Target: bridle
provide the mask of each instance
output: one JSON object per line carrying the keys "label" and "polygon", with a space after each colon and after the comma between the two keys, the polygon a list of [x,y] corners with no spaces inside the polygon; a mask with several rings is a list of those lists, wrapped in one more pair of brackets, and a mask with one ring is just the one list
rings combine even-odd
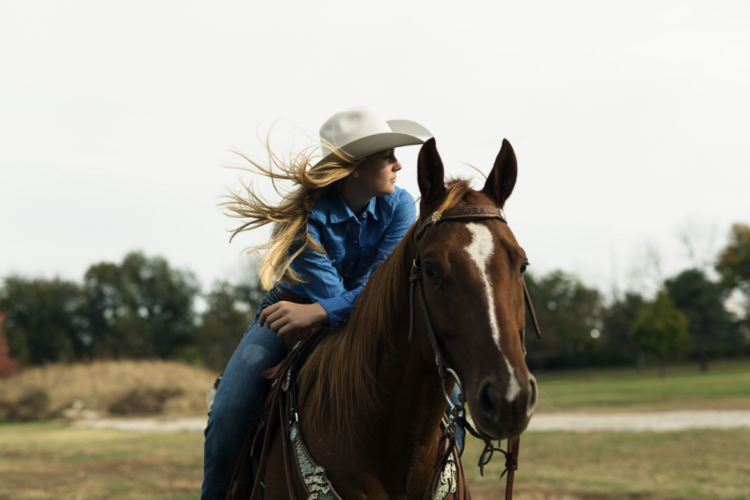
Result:
{"label": "bridle", "polygon": [[[456,372],[446,365],[437,341],[437,337],[426,307],[421,264],[418,252],[414,258],[410,280],[410,317],[408,341],[410,346],[414,343],[415,327],[415,289],[419,289],[420,305],[429,340],[435,354],[435,360],[442,382],[443,392],[451,408],[450,415],[444,427],[444,433],[441,439],[443,446],[442,453],[439,445],[436,470],[445,466],[455,443],[455,429],[457,425],[469,431],[472,435],[485,441],[485,448],[479,460],[480,471],[483,476],[483,468],[490,460],[494,451],[499,451],[506,456],[506,472],[508,472],[508,485],[506,489],[506,498],[510,499],[512,495],[513,471],[517,469],[517,462],[519,438],[509,439],[508,452],[492,445],[491,438],[478,429],[474,429],[465,418],[465,408],[466,400],[461,382]],[[488,205],[462,205],[445,210],[442,214],[436,212],[421,223],[415,235],[418,242],[428,228],[449,220],[456,220],[465,222],[492,219],[497,219],[508,225],[503,209]],[[541,340],[541,333],[525,281],[522,280],[524,300],[533,324],[537,338]],[[454,406],[446,390],[446,380],[449,376],[453,377],[459,389],[459,404]]]}
{"label": "bridle", "polygon": [[[448,370],[456,374],[446,366],[438,344],[433,326],[427,311],[424,295],[421,264],[418,252],[413,262],[410,280],[410,319],[408,340],[410,345],[414,343],[415,323],[414,307],[415,289],[419,287],[420,304],[429,339],[436,356],[435,361],[441,378],[445,379],[449,375]],[[441,214],[435,213],[420,225],[416,233],[416,240],[419,241],[426,230],[430,227],[449,220],[473,221],[491,219],[498,219],[507,225],[507,221],[503,209],[487,205],[463,205],[446,210]],[[538,339],[541,339],[541,334],[525,281],[522,280],[525,303],[531,318]]]}

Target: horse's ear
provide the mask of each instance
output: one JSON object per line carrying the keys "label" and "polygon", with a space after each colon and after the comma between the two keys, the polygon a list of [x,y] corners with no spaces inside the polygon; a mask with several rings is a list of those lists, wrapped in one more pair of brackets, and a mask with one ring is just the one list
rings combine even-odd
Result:
{"label": "horse's ear", "polygon": [[517,162],[515,154],[512,147],[508,141],[504,138],[501,150],[497,157],[492,171],[488,177],[485,185],[482,191],[491,197],[503,207],[506,201],[510,196],[515,186],[517,175]]}
{"label": "horse's ear", "polygon": [[442,197],[446,190],[444,183],[444,169],[442,161],[436,147],[435,139],[432,138],[425,142],[420,151],[418,159],[418,183],[422,198],[421,202],[422,208],[428,207],[431,203]]}

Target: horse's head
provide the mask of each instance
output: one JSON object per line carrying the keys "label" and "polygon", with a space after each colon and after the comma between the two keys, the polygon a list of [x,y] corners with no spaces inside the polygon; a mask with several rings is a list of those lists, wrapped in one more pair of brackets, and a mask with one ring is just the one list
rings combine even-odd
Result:
{"label": "horse's head", "polygon": [[[417,244],[426,306],[446,362],[460,377],[472,418],[480,430],[489,437],[500,439],[518,435],[527,427],[537,400],[536,382],[525,364],[524,332],[525,320],[523,274],[528,263],[526,255],[506,223],[497,218],[479,219],[447,219],[424,230]],[[421,221],[440,220],[435,215],[453,207],[464,205],[487,205],[501,209],[514,188],[517,174],[517,163],[512,147],[505,141],[483,189],[476,192],[463,182],[446,187],[443,165],[433,139],[424,144],[419,154],[418,179],[422,197],[420,207]]]}

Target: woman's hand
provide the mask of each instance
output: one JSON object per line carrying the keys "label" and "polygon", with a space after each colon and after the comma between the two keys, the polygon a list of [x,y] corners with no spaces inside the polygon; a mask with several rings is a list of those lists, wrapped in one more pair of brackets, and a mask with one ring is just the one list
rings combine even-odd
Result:
{"label": "woman's hand", "polygon": [[286,301],[280,301],[263,309],[259,318],[259,324],[262,328],[267,322],[269,328],[280,337],[291,331],[306,328],[317,323],[327,323],[329,319],[327,314],[321,305],[317,303],[311,304],[298,304]]}

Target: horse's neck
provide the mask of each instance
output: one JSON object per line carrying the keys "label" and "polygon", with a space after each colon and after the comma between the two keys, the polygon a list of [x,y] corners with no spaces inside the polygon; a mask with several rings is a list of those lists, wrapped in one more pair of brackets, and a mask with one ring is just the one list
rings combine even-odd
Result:
{"label": "horse's neck", "polygon": [[[405,319],[382,345],[379,364],[374,370],[378,382],[375,391],[376,408],[360,416],[360,420],[349,429],[350,433],[343,436],[332,414],[323,420],[322,426],[307,434],[317,437],[307,443],[312,455],[320,457],[320,462],[328,468],[338,491],[344,498],[364,494],[373,498],[403,497],[408,492],[409,497],[421,498],[431,478],[440,434],[439,425],[446,406],[429,341],[418,316],[414,345],[408,346],[409,303],[406,299],[403,304],[398,304],[396,314]],[[305,419],[303,414],[303,434],[307,435]]]}
{"label": "horse's neck", "polygon": [[389,457],[392,471],[407,470],[407,483],[421,484],[429,480],[436,454],[440,422],[447,405],[435,365],[430,361],[433,355],[425,333],[421,327],[421,321],[417,321],[416,341],[413,346],[408,345],[408,325],[404,325],[403,331],[396,332],[394,348],[389,348],[386,355],[382,358],[378,371],[380,411],[377,419],[381,433],[379,441],[375,435],[370,435],[371,442],[381,447],[384,455]]}

